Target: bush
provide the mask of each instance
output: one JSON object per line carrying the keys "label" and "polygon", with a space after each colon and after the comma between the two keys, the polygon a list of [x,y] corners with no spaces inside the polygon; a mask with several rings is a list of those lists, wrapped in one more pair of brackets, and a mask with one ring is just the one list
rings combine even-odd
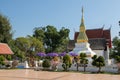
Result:
{"label": "bush", "polygon": [[12,60],[12,59],[11,55],[9,55],[5,58],[8,60]]}
{"label": "bush", "polygon": [[49,60],[47,59],[45,59],[42,64],[42,67],[47,68],[49,68],[51,65]]}
{"label": "bush", "polygon": [[66,72],[67,70],[68,72],[68,68],[70,68],[72,64],[72,62],[70,56],[68,54],[63,57],[63,62],[62,66]]}
{"label": "bush", "polygon": [[99,68],[98,73],[101,72],[101,67],[105,66],[105,61],[103,57],[104,56],[99,56],[95,55],[91,58],[93,59],[92,64],[94,66],[98,67]]}
{"label": "bush", "polygon": [[12,67],[8,64],[4,66],[8,67],[6,68]]}
{"label": "bush", "polygon": [[5,65],[4,60],[5,60],[4,56],[1,55],[0,58],[0,65]]}
{"label": "bush", "polygon": [[18,65],[18,61],[16,60],[15,59],[12,63],[12,68],[14,68]]}

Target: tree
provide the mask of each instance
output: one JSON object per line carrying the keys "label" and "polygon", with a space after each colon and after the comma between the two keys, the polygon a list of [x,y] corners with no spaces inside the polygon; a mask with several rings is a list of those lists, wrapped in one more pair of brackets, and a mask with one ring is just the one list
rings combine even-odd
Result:
{"label": "tree", "polygon": [[9,42],[12,38],[12,30],[11,32],[12,28],[9,21],[7,17],[2,15],[1,13],[0,15],[0,42],[5,43],[9,43]]}
{"label": "tree", "polygon": [[86,70],[86,68],[88,63],[88,59],[86,59],[87,57],[88,56],[84,53],[80,53],[80,64],[82,64],[84,68],[84,73]]}
{"label": "tree", "polygon": [[67,48],[69,40],[69,34],[70,30],[63,27],[62,27],[59,32],[60,36],[60,44],[61,42],[60,47],[62,48],[58,48],[63,52],[64,51],[68,52]]}
{"label": "tree", "polygon": [[[6,44],[10,45],[10,41],[12,40],[12,33],[13,35],[12,31],[12,27],[10,23],[8,18],[5,16],[1,14],[0,15],[0,42],[3,43],[8,43]],[[5,56],[5,58],[10,59],[11,56],[7,57],[9,56]]]}
{"label": "tree", "polygon": [[70,56],[67,54],[63,57],[63,62],[62,66],[66,72],[67,71],[69,71],[67,70],[71,67],[72,63]]}
{"label": "tree", "polygon": [[60,31],[56,31],[58,30],[53,26],[47,25],[49,26],[37,28],[34,29],[34,33],[33,36],[40,40],[42,40],[45,48],[46,53],[53,52],[62,52],[66,50],[69,39],[68,37],[69,35],[69,29],[65,29],[64,26],[61,30],[60,28]]}
{"label": "tree", "polygon": [[11,48],[11,49],[14,53],[14,55],[11,55],[13,59],[14,59],[17,60],[15,59],[22,61],[25,57],[25,53],[21,50],[20,49],[17,45],[17,44],[16,40],[10,40],[9,45]]}
{"label": "tree", "polygon": [[45,34],[46,38],[45,39],[45,43],[47,46],[46,50],[48,51],[46,52],[56,52],[57,47],[59,47],[60,41],[60,36],[57,30],[54,26],[48,26],[50,25],[46,26],[46,30]]}
{"label": "tree", "polygon": [[33,37],[34,37],[43,42],[44,42],[45,34],[45,27],[36,27],[35,29],[34,27]]}
{"label": "tree", "polygon": [[47,59],[45,59],[42,64],[43,67],[45,68],[49,68],[51,65],[49,60]]}
{"label": "tree", "polygon": [[78,72],[79,64],[79,56],[75,56],[74,59],[74,60],[76,64],[76,69]]}
{"label": "tree", "polygon": [[[118,37],[114,37],[116,38],[113,38],[112,44],[113,42],[113,48],[111,54],[110,53],[111,58],[115,58],[113,59],[118,60],[116,59],[117,57],[115,56],[120,56],[120,39]],[[117,62],[118,62],[118,61],[117,60]]]}
{"label": "tree", "polygon": [[33,52],[34,54],[33,55],[39,52],[44,52],[44,49],[43,42],[34,37],[30,36],[27,36],[27,40],[28,39],[30,43],[30,47],[28,51],[29,52]]}
{"label": "tree", "polygon": [[101,72],[101,69],[104,65],[105,67],[105,62],[103,57],[101,56],[97,57],[97,55],[95,55],[91,58],[93,59],[92,64],[94,66],[98,67],[99,68],[98,72]]}
{"label": "tree", "polygon": [[3,55],[0,55],[0,68],[2,64],[3,66],[5,64],[4,61],[5,59]]}
{"label": "tree", "polygon": [[16,38],[15,42],[17,47],[22,51],[24,52],[24,56],[26,56],[27,52],[28,51],[30,47],[30,43],[28,39],[24,37],[20,37]]}
{"label": "tree", "polygon": [[111,51],[110,57],[115,59],[116,62],[118,67],[118,72],[120,72],[120,39],[118,37],[114,37],[112,43],[113,43],[113,47]]}
{"label": "tree", "polygon": [[[22,37],[16,38],[15,43],[15,45],[19,48],[17,50],[19,51],[17,55],[18,57],[22,58],[26,57],[26,59],[29,58],[31,60],[33,60],[35,57],[36,53],[40,52],[44,52],[44,50],[43,43],[36,38],[31,36],[26,36],[28,37]],[[15,48],[16,48],[16,47],[15,46]],[[22,53],[19,53],[20,52]],[[30,62],[31,62],[32,61],[30,61]]]}

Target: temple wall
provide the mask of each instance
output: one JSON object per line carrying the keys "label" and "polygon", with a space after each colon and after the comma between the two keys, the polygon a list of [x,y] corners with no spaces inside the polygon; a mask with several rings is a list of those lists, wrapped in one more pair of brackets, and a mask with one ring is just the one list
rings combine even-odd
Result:
{"label": "temple wall", "polygon": [[[117,73],[118,72],[118,68],[117,65],[113,64],[115,65],[113,65],[102,67],[101,71],[108,72]],[[89,67],[89,64],[86,68],[86,72],[97,72],[98,70],[98,68],[91,65]],[[74,64],[73,63],[70,69],[69,67],[69,70],[74,71],[78,70],[76,68],[76,65]],[[63,70],[62,66],[62,62],[61,64],[59,64],[58,68],[59,70]],[[83,67],[79,67],[78,69],[80,71],[84,71],[84,68]]]}
{"label": "temple wall", "polygon": [[93,50],[97,55],[98,56],[103,56],[104,58],[104,50]]}

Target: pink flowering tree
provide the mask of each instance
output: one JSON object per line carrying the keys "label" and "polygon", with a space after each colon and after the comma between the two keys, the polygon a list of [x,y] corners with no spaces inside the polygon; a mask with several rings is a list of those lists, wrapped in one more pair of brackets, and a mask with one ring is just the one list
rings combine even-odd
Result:
{"label": "pink flowering tree", "polygon": [[58,68],[59,60],[60,59],[56,56],[55,55],[51,61],[52,70],[55,70],[55,72]]}
{"label": "pink flowering tree", "polygon": [[59,60],[58,55],[59,57],[58,53],[56,53],[52,52],[54,53],[49,53],[45,56],[51,57],[52,58],[51,63],[52,70],[55,70],[55,72],[58,68]]}

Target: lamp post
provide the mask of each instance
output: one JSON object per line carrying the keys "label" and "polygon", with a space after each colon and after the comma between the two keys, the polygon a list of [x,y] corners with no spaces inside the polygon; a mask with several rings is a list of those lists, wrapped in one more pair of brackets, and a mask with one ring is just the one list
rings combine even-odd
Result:
{"label": "lamp post", "polygon": [[[119,22],[119,27],[120,25],[120,20]],[[119,32],[119,37],[120,35],[120,30]]]}

